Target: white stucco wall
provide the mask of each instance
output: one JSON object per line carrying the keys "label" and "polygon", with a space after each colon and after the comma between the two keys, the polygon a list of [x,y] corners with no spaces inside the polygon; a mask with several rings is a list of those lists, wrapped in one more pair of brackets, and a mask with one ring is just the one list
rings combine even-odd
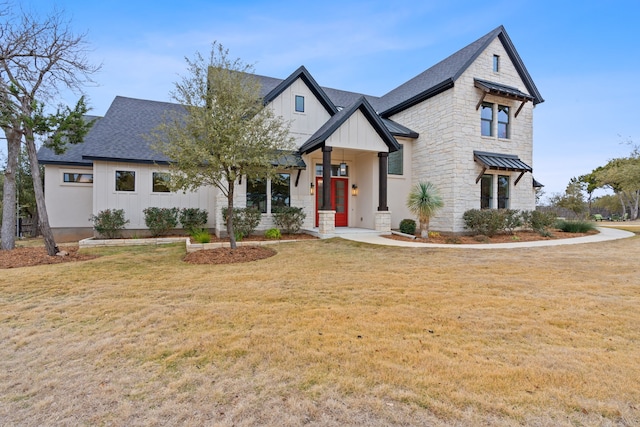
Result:
{"label": "white stucco wall", "polygon": [[51,228],[69,228],[84,227],[91,228],[92,224],[89,219],[92,213],[92,202],[93,184],[85,183],[67,183],[63,182],[63,176],[65,172],[74,173],[83,173],[92,174],[94,169],[88,168],[71,166],[45,165],[44,170],[45,201]]}
{"label": "white stucco wall", "polygon": [[411,140],[402,138],[398,138],[398,142],[403,146],[403,175],[388,175],[388,206],[391,213],[391,226],[393,230],[399,228],[400,221],[406,218],[415,218],[410,212],[407,207],[407,200],[412,184],[413,141]]}

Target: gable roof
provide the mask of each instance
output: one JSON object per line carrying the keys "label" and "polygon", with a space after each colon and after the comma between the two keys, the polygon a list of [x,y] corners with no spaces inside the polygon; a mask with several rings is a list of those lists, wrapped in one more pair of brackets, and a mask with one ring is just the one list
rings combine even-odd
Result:
{"label": "gable roof", "polygon": [[453,87],[456,81],[463,73],[488,46],[497,37],[501,42],[529,92],[533,98],[534,105],[544,101],[535,85],[503,26],[500,26],[403,84],[389,92],[380,98],[379,110],[382,117],[388,117],[436,95]]}
{"label": "gable roof", "polygon": [[[298,79],[302,79],[330,115],[334,115],[338,111],[336,107],[333,103],[304,66],[301,66],[289,76],[264,95],[263,101],[265,105],[272,101]],[[264,81],[267,83],[274,83],[272,82]]]}
{"label": "gable roof", "polygon": [[[83,158],[86,139],[85,137],[85,141],[75,144],[67,144],[64,153],[60,154],[56,154],[54,150],[43,145],[38,151],[37,156],[39,164],[55,164],[73,166],[81,166],[83,167],[92,166],[92,162]],[[86,115],[83,119],[87,122],[94,122],[89,132],[96,126],[102,118],[101,116]]]}
{"label": "gable roof", "polygon": [[390,152],[398,151],[400,146],[371,105],[363,95],[358,100],[349,107],[340,111],[332,117],[319,129],[299,148],[299,152],[305,154],[314,151],[322,146],[329,137],[357,111],[360,110],[387,146]]}
{"label": "gable roof", "polygon": [[151,142],[145,137],[160,124],[167,114],[171,112],[184,113],[184,108],[177,104],[116,96],[104,117],[97,121],[85,138],[83,143],[72,147],[60,156],[43,147],[39,150],[38,155],[39,162],[44,164],[91,165],[93,160],[145,163],[156,163],[167,164],[169,159],[156,151],[151,146]]}

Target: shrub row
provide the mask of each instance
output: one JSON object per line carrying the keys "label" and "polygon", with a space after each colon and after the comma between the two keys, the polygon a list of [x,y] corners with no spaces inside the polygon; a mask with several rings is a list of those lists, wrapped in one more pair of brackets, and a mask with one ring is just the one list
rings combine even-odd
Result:
{"label": "shrub row", "polygon": [[516,229],[521,227],[535,231],[543,235],[549,235],[548,228],[555,224],[556,218],[555,214],[551,212],[531,211],[523,211],[507,209],[473,209],[466,211],[463,215],[463,219],[465,224],[465,228],[469,230],[475,235],[484,235],[490,237],[500,233],[508,233],[513,234]]}
{"label": "shrub row", "polygon": [[[183,226],[190,234],[202,230],[206,224],[208,215],[206,210],[195,208],[186,208],[182,209],[174,208],[165,208],[151,207],[143,210],[145,218],[145,223],[154,237],[164,235],[177,227],[178,223],[182,223]],[[119,237],[129,220],[125,220],[123,209],[107,209],[99,212],[97,215],[93,215],[88,219],[94,224],[94,228],[99,235],[110,239]]]}
{"label": "shrub row", "polygon": [[[161,236],[166,234],[177,227],[179,223],[196,239],[206,239],[204,227],[208,219],[208,211],[197,208],[166,208],[150,207],[143,210],[145,220],[145,224],[153,236]],[[99,235],[109,238],[116,238],[120,236],[122,231],[129,222],[124,217],[124,209],[108,209],[100,212],[96,215],[92,215],[89,220],[93,222],[95,230]],[[261,213],[257,208],[233,208],[234,231],[238,241],[252,234],[260,223]],[[301,207],[280,207],[273,211],[273,219],[278,228],[285,233],[290,234],[299,232],[306,216]],[[225,223],[227,219],[227,208],[223,208],[222,212]]]}

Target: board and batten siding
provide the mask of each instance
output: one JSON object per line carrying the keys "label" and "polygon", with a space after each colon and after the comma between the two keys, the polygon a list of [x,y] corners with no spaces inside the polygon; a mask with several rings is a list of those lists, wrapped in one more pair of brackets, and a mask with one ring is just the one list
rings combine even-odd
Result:
{"label": "board and batten siding", "polygon": [[[329,120],[331,116],[302,79],[298,78],[277,97],[269,104],[276,116],[280,116],[285,120],[291,123],[290,130],[290,134],[295,140],[296,147],[299,147],[325,123]],[[295,99],[296,95],[304,96],[305,112],[295,112]]]}
{"label": "board and batten siding", "polygon": [[[143,210],[149,207],[170,208],[174,207],[181,208],[198,208],[207,210],[208,214],[207,228],[214,228],[215,195],[218,190],[213,187],[203,187],[194,192],[182,192],[156,193],[152,192],[152,172],[166,172],[167,170],[155,165],[150,165],[131,163],[108,162],[94,161],[94,181],[93,204],[95,213],[108,209],[124,209],[125,217],[129,222],[125,228],[130,229],[146,229]],[[135,172],[135,191],[115,191],[115,177],[116,171],[130,171]]]}

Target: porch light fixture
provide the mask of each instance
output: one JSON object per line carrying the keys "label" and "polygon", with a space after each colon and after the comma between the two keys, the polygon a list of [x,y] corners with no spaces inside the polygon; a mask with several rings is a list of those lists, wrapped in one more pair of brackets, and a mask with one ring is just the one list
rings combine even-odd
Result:
{"label": "porch light fixture", "polygon": [[358,186],[355,184],[353,184],[352,187],[352,194],[353,196],[357,196],[358,194]]}
{"label": "porch light fixture", "polygon": [[347,165],[345,162],[341,162],[343,163],[340,163],[340,167],[339,172],[340,170],[340,176],[346,176],[347,174]]}
{"label": "porch light fixture", "polygon": [[315,194],[314,183],[312,183],[314,182],[310,183],[310,195],[314,195]]}

